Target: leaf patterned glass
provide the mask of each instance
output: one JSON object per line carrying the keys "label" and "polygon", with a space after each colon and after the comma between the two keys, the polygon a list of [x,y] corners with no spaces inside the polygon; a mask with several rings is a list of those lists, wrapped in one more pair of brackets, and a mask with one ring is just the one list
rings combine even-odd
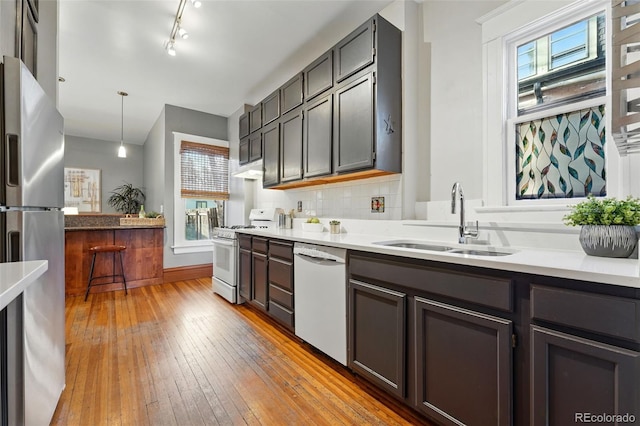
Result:
{"label": "leaf patterned glass", "polygon": [[593,107],[516,124],[516,200],[532,199],[584,197],[590,194],[597,196],[606,196],[605,149],[605,105]]}

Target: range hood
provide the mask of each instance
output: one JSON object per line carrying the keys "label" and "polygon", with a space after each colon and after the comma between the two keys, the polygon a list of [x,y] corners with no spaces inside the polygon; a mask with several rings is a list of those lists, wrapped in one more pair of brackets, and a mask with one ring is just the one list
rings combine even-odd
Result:
{"label": "range hood", "polygon": [[262,178],[263,174],[263,163],[262,159],[240,166],[231,176],[238,178],[242,178],[252,180],[256,180]]}

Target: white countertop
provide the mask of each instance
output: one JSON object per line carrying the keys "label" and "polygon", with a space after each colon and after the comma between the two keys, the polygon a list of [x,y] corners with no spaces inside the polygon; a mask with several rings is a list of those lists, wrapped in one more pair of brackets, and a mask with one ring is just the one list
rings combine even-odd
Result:
{"label": "white countertop", "polygon": [[[610,284],[640,289],[640,264],[638,259],[617,259],[589,256],[582,252],[545,249],[539,250],[528,248],[519,249],[514,247],[502,248],[498,246],[474,245],[464,245],[449,241],[439,241],[382,234],[354,234],[350,233],[332,234],[326,231],[321,233],[307,232],[294,228],[271,231],[262,229],[244,229],[236,231],[243,233],[355,250],[449,263],[572,279]],[[506,256],[478,256],[384,246],[372,243],[393,240],[403,241],[412,240],[445,245],[460,248],[494,249],[498,251],[514,251],[514,253]]]}
{"label": "white countertop", "polygon": [[0,263],[0,309],[3,309],[19,296],[31,284],[48,269],[48,260],[37,260],[33,261]]}

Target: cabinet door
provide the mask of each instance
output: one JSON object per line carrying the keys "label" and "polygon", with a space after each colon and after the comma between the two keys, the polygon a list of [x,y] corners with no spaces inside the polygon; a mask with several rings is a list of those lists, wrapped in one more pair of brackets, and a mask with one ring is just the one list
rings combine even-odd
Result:
{"label": "cabinet door", "polygon": [[330,174],[332,171],[332,153],[333,131],[333,96],[331,93],[326,96],[319,99],[305,109],[304,132],[304,177],[312,177]]}
{"label": "cabinet door", "polygon": [[27,0],[23,0],[22,9],[22,22],[20,48],[20,58],[33,75],[37,80],[37,23],[33,8],[29,6]]}
{"label": "cabinet door", "polygon": [[405,387],[406,371],[405,359],[406,347],[406,294],[362,282],[350,280],[349,289],[349,342],[348,365],[357,373],[367,378],[380,387],[399,397],[404,398],[406,391]]}
{"label": "cabinet door", "polygon": [[249,115],[250,114],[246,113],[242,115],[241,115],[239,119],[239,138],[243,138],[249,135]]}
{"label": "cabinet door", "polygon": [[262,125],[264,126],[279,118],[280,114],[280,102],[279,89],[274,92],[262,101]]}
{"label": "cabinet door", "polygon": [[245,164],[249,162],[249,138],[247,137],[248,138],[241,139],[239,145],[239,164],[241,165]]}
{"label": "cabinet door", "polygon": [[336,81],[340,82],[357,71],[369,65],[373,64],[375,55],[374,44],[374,36],[375,24],[373,19],[358,28],[345,38],[335,47],[336,69]]}
{"label": "cabinet door", "polygon": [[253,252],[252,255],[252,272],[253,276],[252,285],[252,295],[251,299],[253,303],[263,310],[267,310],[267,306],[268,290],[267,257],[268,256]]}
{"label": "cabinet door", "polygon": [[254,132],[248,137],[249,145],[249,162],[254,161],[262,158],[262,136],[261,132]]}
{"label": "cabinet door", "polygon": [[263,129],[263,146],[264,150],[263,155],[263,166],[264,170],[263,183],[264,188],[276,185],[280,183],[280,167],[280,128],[279,123],[276,122]]}
{"label": "cabinet door", "polygon": [[[590,413],[616,415],[634,414],[637,418],[640,412],[640,389],[637,384],[640,373],[640,353],[553,331],[537,326],[532,326],[532,358],[530,424],[534,426],[541,425],[559,426],[584,422],[584,416]],[[606,424],[614,424],[611,420]]]}
{"label": "cabinet door", "polygon": [[260,103],[249,111],[249,128],[250,134],[258,130],[262,127],[262,106]]}
{"label": "cabinet door", "polygon": [[329,51],[311,64],[303,71],[304,79],[304,94],[307,102],[314,97],[333,87],[333,51]]}
{"label": "cabinet door", "polygon": [[336,92],[336,131],[334,139],[336,145],[335,160],[335,171],[342,172],[372,167],[374,163],[373,151],[375,132],[373,78],[372,74],[367,74],[342,88]]}
{"label": "cabinet door", "polygon": [[303,77],[301,72],[284,84],[280,89],[281,111],[282,115],[301,105],[303,101]]}
{"label": "cabinet door", "polygon": [[511,344],[512,322],[507,320],[421,298],[414,297],[416,364],[416,407],[446,425],[474,424],[481,425],[510,425],[512,421],[512,349]]}
{"label": "cabinet door", "polygon": [[252,258],[251,251],[243,249],[239,249],[239,254],[238,258],[239,264],[239,290],[240,296],[246,300],[250,300],[251,298],[252,264]]}
{"label": "cabinet door", "polygon": [[286,182],[302,179],[302,150],[303,140],[302,123],[303,119],[302,110],[297,110],[291,112],[282,118],[281,125],[281,182]]}

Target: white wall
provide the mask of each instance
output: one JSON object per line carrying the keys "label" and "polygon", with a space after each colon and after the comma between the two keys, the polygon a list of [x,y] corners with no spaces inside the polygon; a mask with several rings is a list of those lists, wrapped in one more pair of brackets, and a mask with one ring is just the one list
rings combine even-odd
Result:
{"label": "white wall", "polygon": [[[69,135],[65,135],[65,148],[64,163],[65,167],[96,169],[101,169],[101,213],[117,213],[114,209],[107,204],[107,200],[113,190],[124,183],[129,183],[146,191],[143,185],[143,175],[142,164],[143,150],[142,146],[126,144],[127,158],[118,158],[117,153],[119,142],[85,138]],[[147,211],[153,210],[147,207]]]}

